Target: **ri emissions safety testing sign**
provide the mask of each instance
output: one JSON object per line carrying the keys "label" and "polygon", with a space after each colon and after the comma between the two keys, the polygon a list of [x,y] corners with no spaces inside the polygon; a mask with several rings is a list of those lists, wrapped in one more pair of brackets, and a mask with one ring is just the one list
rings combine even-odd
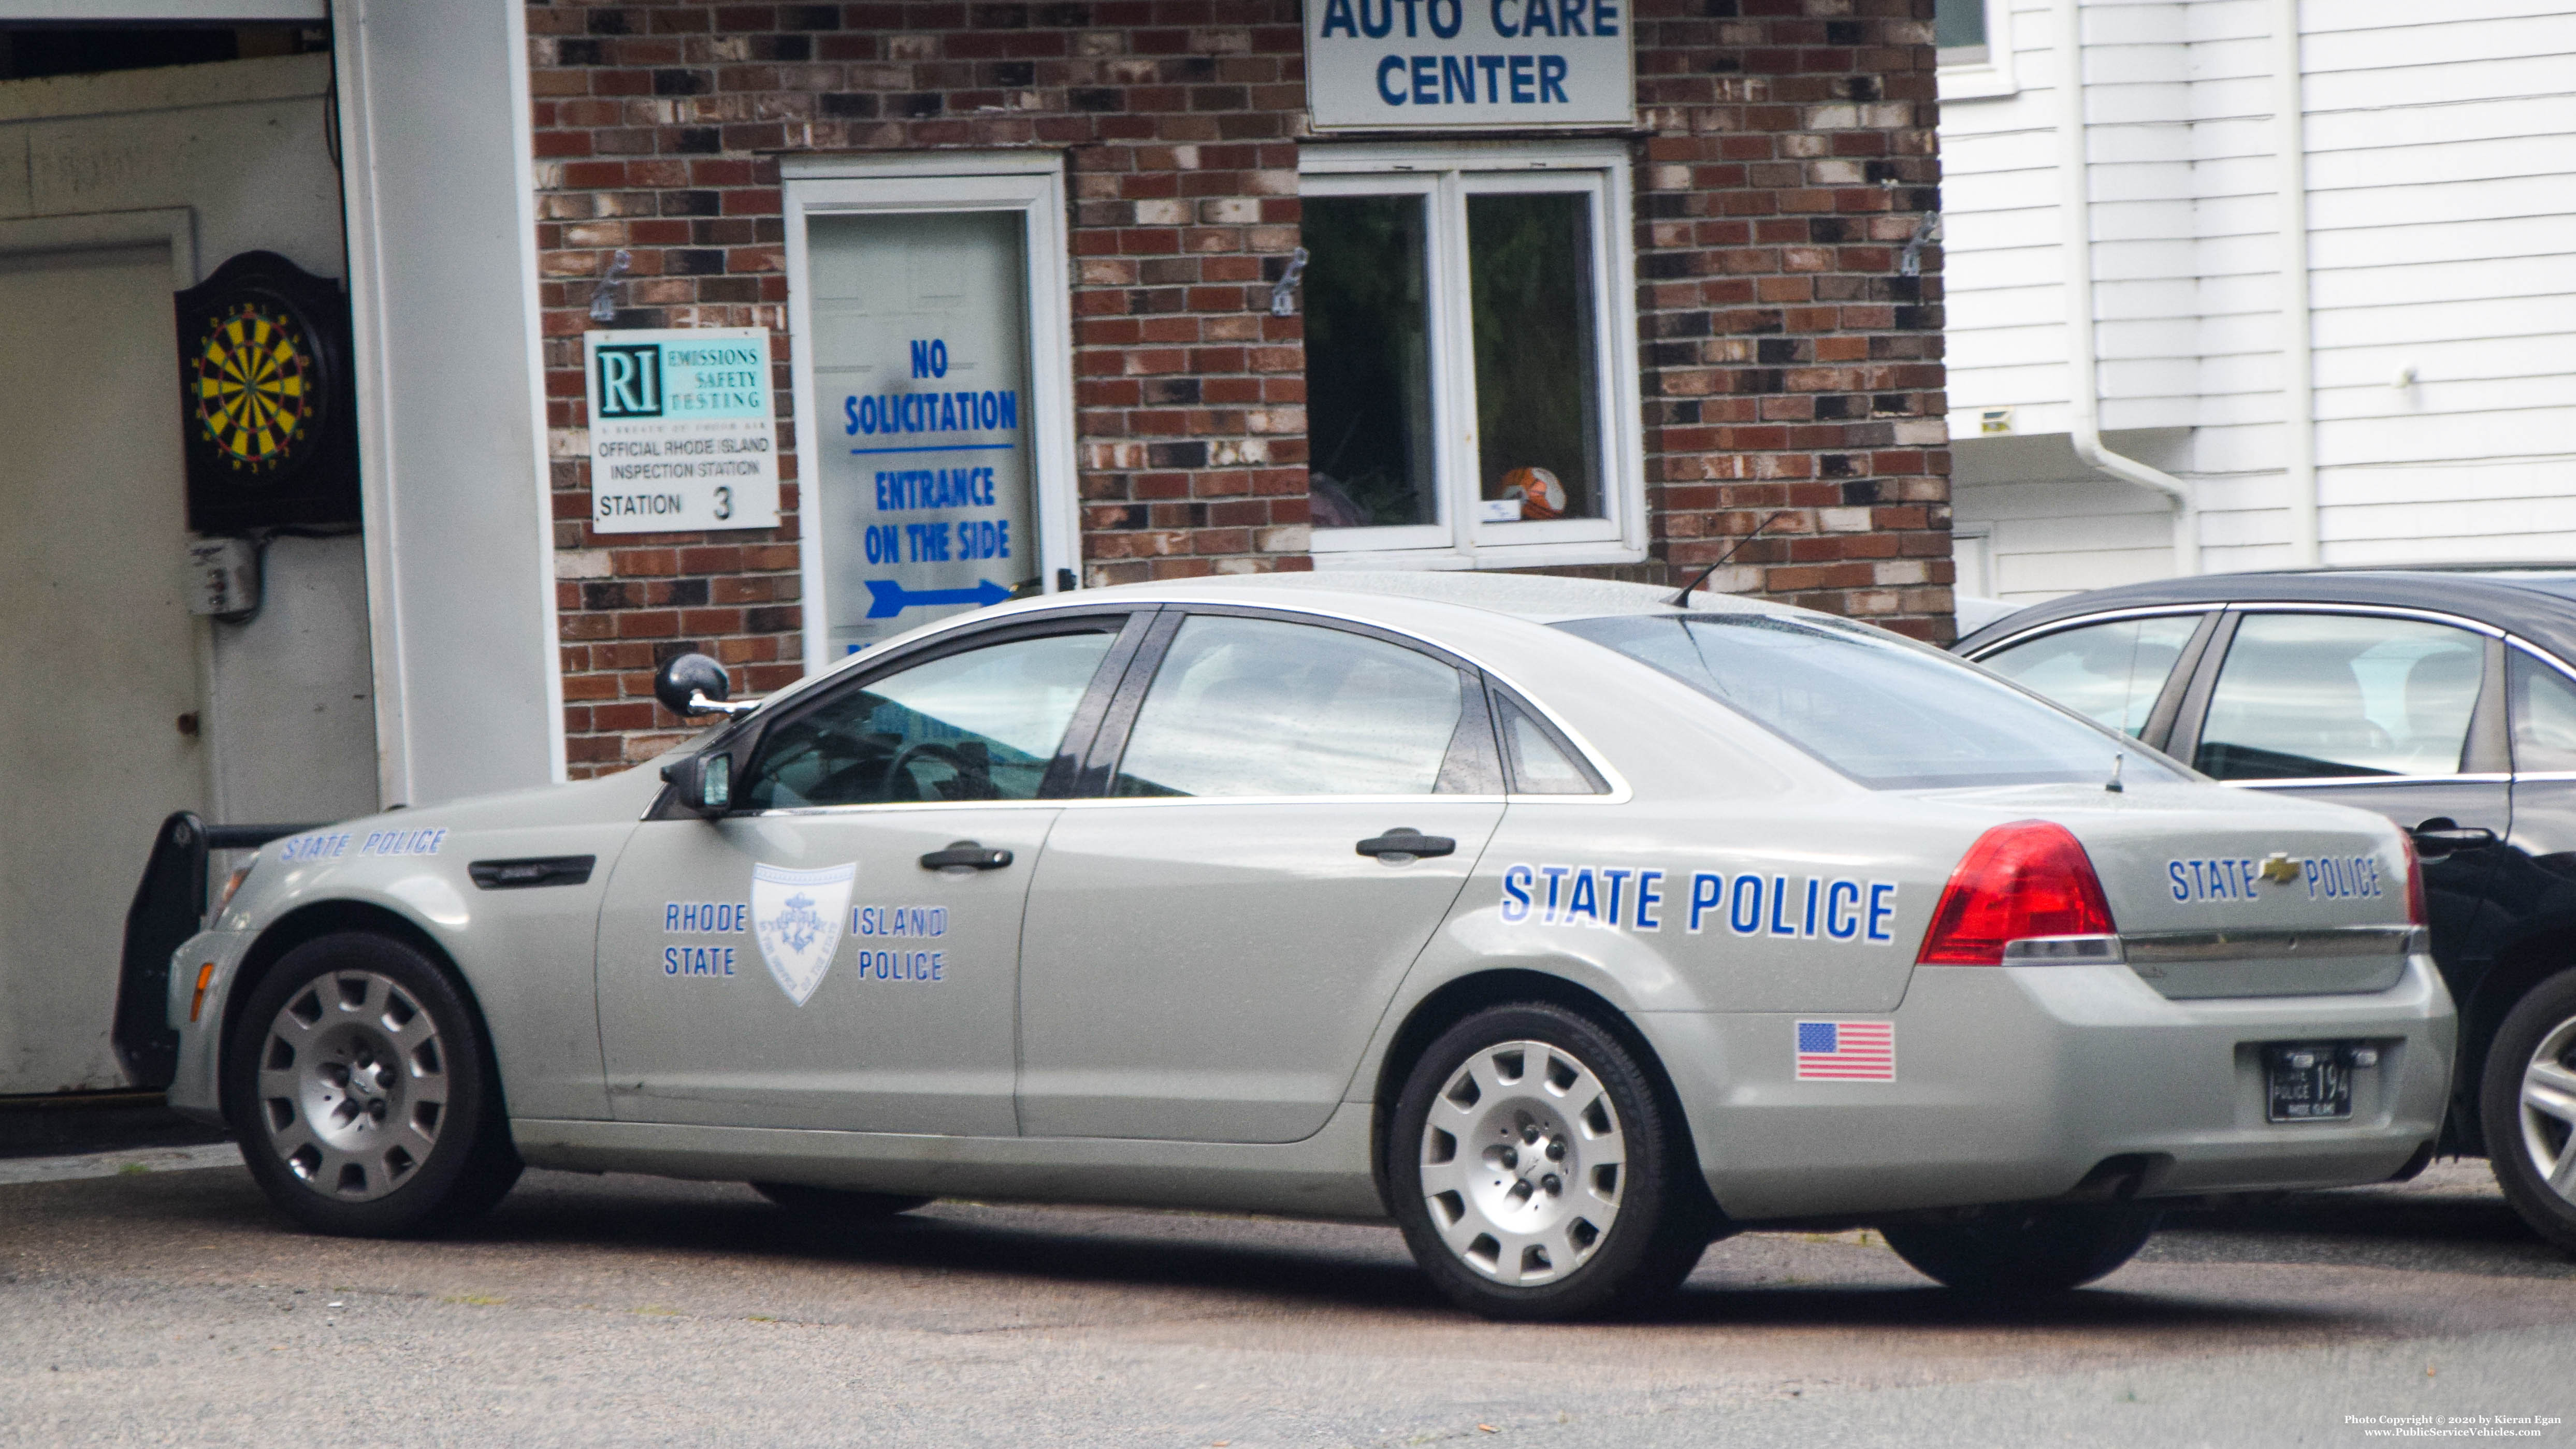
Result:
{"label": "ri emissions safety testing sign", "polygon": [[769,528],[779,523],[779,483],[770,388],[769,336],[765,328],[591,331],[584,334],[591,445],[592,528],[600,533],[622,533]]}
{"label": "ri emissions safety testing sign", "polygon": [[1305,0],[1308,94],[1313,123],[1317,129],[1415,130],[1479,127],[1629,126],[1635,117],[1630,0]]}

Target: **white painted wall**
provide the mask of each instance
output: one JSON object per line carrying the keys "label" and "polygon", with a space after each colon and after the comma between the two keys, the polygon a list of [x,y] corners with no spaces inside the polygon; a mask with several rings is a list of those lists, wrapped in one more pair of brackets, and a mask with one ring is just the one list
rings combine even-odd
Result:
{"label": "white painted wall", "polygon": [[347,209],[382,791],[388,803],[424,804],[563,779],[565,771],[540,357],[525,12],[520,0],[336,0],[333,19],[346,164]]}
{"label": "white painted wall", "polygon": [[335,819],[373,810],[378,798],[364,563],[358,538],[278,539],[267,552],[266,607],[242,624],[191,618],[179,587],[185,544],[179,347],[170,297],[243,250],[274,250],[321,276],[342,275],[339,183],[327,142],[330,60],[313,55],[0,83],[0,269],[11,273],[18,379],[0,391],[0,431],[15,441],[12,506],[0,512],[13,669],[50,702],[26,716],[0,762],[27,778],[6,812],[12,854],[0,878],[0,1094],[115,1087],[124,1079],[108,1043],[123,916],[161,818],[182,808],[223,821]]}
{"label": "white painted wall", "polygon": [[[2576,206],[2576,15],[2536,0],[2460,0],[2434,8],[2385,0],[2306,0],[2300,15],[2321,558],[2328,565],[2576,557]],[[2292,561],[2284,458],[2282,242],[2270,0],[2085,3],[2090,189],[2106,429],[2185,431],[2158,464],[2195,484],[2202,503],[2203,566],[2211,571],[2280,566]],[[2083,475],[2068,451],[2008,447],[2066,431],[2065,329],[2053,147],[2058,104],[2047,0],[2018,0],[2009,22],[2016,91],[1945,102],[1942,121],[1950,400],[1962,523],[1991,529],[1990,562],[2002,597],[2028,599],[2170,572],[2141,534],[2168,516],[2157,498]],[[1980,435],[1979,414],[2012,407],[2016,439]]]}

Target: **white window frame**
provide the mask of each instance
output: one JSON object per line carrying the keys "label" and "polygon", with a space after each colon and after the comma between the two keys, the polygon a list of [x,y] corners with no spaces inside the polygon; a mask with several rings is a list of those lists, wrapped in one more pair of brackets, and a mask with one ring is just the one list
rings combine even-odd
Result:
{"label": "white window frame", "polygon": [[2010,96],[2019,92],[2014,71],[2011,29],[2011,0],[1983,0],[1986,41],[1983,47],[1951,47],[1938,51],[1936,79],[1938,95],[1942,102]]}
{"label": "white window frame", "polygon": [[797,501],[804,612],[804,664],[808,675],[820,674],[840,661],[829,654],[829,616],[820,495],[822,443],[828,423],[820,407],[813,372],[807,219],[820,214],[1012,211],[1024,217],[1033,509],[1039,532],[1038,558],[1044,592],[1055,593],[1062,570],[1080,577],[1080,528],[1075,448],[1066,191],[1063,156],[1052,150],[786,157],[781,160],[798,460]]}
{"label": "white window frame", "polygon": [[[1418,194],[1426,198],[1427,270],[1426,326],[1431,338],[1434,524],[1313,530],[1315,567],[1454,569],[1639,562],[1647,557],[1642,424],[1635,309],[1632,182],[1627,148],[1619,141],[1310,145],[1300,150],[1300,193],[1306,196]],[[1465,214],[1468,194],[1545,191],[1587,194],[1597,221],[1593,256],[1602,518],[1486,523],[1476,517],[1480,488]]]}

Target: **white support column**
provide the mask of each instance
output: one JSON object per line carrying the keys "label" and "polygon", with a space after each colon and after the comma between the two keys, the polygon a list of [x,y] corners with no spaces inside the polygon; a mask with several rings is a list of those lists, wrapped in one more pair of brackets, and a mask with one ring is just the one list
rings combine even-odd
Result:
{"label": "white support column", "polygon": [[339,0],[333,7],[359,407],[365,530],[383,801],[418,804],[562,779],[565,773],[537,295],[525,16],[520,0]]}

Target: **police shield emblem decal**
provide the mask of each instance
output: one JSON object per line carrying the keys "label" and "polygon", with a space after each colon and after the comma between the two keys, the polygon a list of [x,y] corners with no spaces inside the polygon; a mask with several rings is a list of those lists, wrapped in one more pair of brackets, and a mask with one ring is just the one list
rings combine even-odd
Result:
{"label": "police shield emblem decal", "polygon": [[858,864],[853,863],[817,870],[793,870],[761,864],[753,865],[752,911],[755,934],[767,968],[789,998],[800,1007],[814,994],[831,965],[841,939]]}

